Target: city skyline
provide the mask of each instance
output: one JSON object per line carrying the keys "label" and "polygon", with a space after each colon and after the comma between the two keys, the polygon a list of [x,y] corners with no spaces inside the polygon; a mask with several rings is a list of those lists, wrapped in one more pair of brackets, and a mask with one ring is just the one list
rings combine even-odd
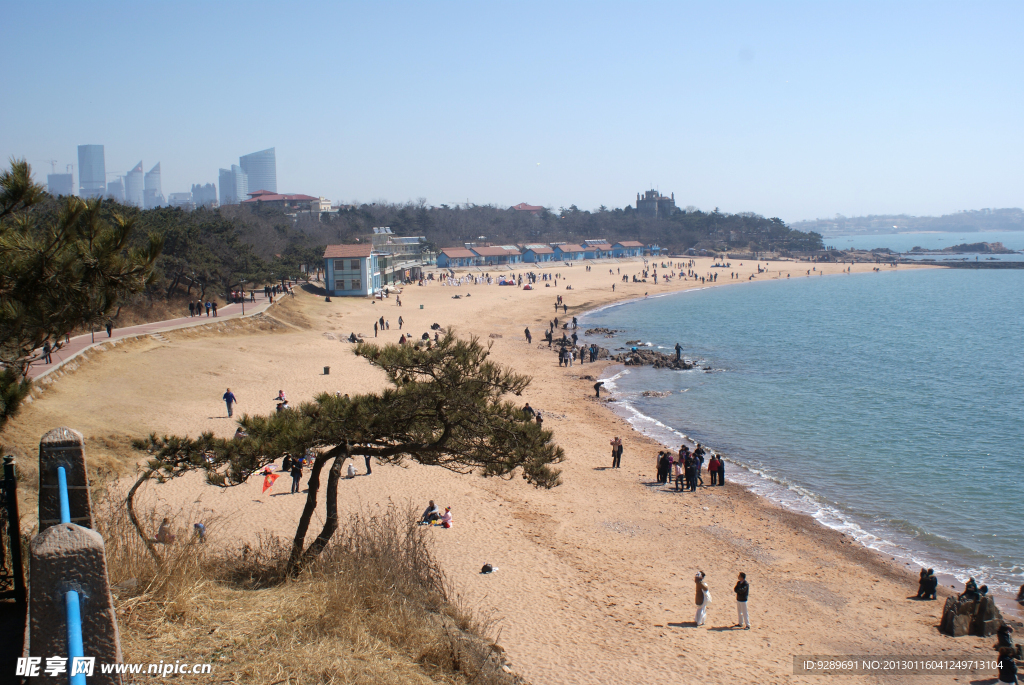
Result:
{"label": "city skyline", "polygon": [[[652,3],[642,6],[526,3],[512,7],[309,4],[303,12],[273,11],[274,5],[222,3],[206,9],[208,20],[194,25],[167,23],[167,12],[186,4],[153,6],[62,4],[47,13],[37,5],[9,7],[0,49],[10,62],[31,54],[28,68],[9,78],[0,117],[0,155],[29,159],[41,181],[54,158],[62,166],[74,162],[76,144],[106,144],[106,182],[130,169],[139,158],[161,160],[164,193],[218,181],[218,170],[242,151],[275,148],[279,190],[339,201],[512,204],[621,208],[635,201],[636,188],[675,192],[677,205],[781,217],[788,222],[821,217],[898,213],[935,216],[965,209],[1022,206],[1024,134],[1017,122],[1024,100],[1018,65],[1024,62],[1024,45],[1013,34],[1024,18],[1021,4],[857,3]],[[248,61],[245,76],[196,93],[149,87],[153,71],[194,73],[250,52],[252,37],[272,28],[277,39]],[[91,36],[78,57],[88,64],[118,61],[125,50],[153,55],[142,64],[128,63],[118,94],[74,75],[45,43],[78,44],[83,33]],[[342,45],[309,39],[305,20],[311,12],[325,25],[359,25]],[[60,107],[51,94],[58,91],[76,107]],[[315,90],[294,87],[305,78],[318,84]]]}

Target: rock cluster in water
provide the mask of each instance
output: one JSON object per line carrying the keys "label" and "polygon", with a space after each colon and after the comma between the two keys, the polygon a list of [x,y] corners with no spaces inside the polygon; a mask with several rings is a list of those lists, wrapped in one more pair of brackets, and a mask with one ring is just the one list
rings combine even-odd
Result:
{"label": "rock cluster in water", "polygon": [[609,337],[620,331],[614,329],[610,329],[602,327],[598,327],[585,330],[585,335],[589,335],[602,334]]}
{"label": "rock cluster in water", "polygon": [[695,368],[695,364],[684,359],[677,360],[674,355],[669,355],[655,350],[641,349],[636,351],[630,351],[618,354],[611,357],[613,361],[619,362],[627,366],[651,366],[655,368],[664,368],[676,370],[689,370]]}

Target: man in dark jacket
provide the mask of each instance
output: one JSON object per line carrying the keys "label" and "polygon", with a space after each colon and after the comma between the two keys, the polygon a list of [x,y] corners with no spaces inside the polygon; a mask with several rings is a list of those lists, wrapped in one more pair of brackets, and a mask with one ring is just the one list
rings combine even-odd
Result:
{"label": "man in dark jacket", "polygon": [[745,573],[740,572],[738,577],[738,581],[734,588],[737,598],[738,620],[737,627],[743,627],[749,630],[750,624],[747,603],[749,591],[749,585],[746,579]]}

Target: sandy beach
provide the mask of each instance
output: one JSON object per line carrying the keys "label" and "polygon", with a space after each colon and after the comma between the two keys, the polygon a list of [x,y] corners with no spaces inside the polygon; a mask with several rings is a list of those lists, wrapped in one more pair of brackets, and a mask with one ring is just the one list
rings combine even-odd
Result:
{"label": "sandy beach", "polygon": [[[780,508],[733,484],[681,496],[653,486],[659,445],[637,433],[594,395],[592,384],[609,362],[561,368],[542,338],[561,294],[569,311],[556,313],[561,321],[607,303],[708,285],[692,279],[624,284],[620,275],[640,273],[640,260],[611,264],[522,266],[516,272],[560,273],[557,287],[518,288],[493,285],[407,286],[397,301],[321,297],[298,290],[255,322],[175,331],[91,353],[87,362],[49,385],[0,436],[26,466],[34,460],[40,435],[62,424],[85,434],[89,458],[108,469],[140,459],[128,442],[149,433],[230,436],[236,427],[220,398],[228,386],[240,400],[235,413],[269,413],[282,388],[294,405],[324,391],[355,394],[384,387],[384,375],[351,353],[350,332],[374,339],[374,320],[382,315],[391,325],[376,341],[397,342],[401,332],[418,337],[435,322],[492,343],[494,358],[535,379],[521,400],[540,410],[566,456],[561,487],[541,491],[516,478],[506,482],[416,465],[374,465],[372,474],[344,480],[339,490],[343,526],[346,512],[393,505],[421,510],[430,498],[454,511],[453,529],[432,529],[439,558],[464,600],[492,620],[514,668],[532,683],[820,683],[822,676],[793,676],[794,655],[959,656],[991,657],[994,638],[947,638],[936,630],[943,601],[914,602],[917,569],[896,564],[805,517]],[[306,497],[288,494],[287,477],[263,495],[260,479],[226,490],[207,485],[196,474],[148,489],[168,511],[207,509],[222,522],[209,532],[213,540],[242,541],[267,531],[289,538]],[[885,278],[888,272],[927,267],[854,265],[851,274],[839,273],[849,265],[774,262],[757,278]],[[745,284],[758,263],[733,259],[730,269],[711,269],[712,259],[698,258],[694,270],[700,275],[719,272],[718,286]],[[740,570],[749,576],[752,630],[737,629],[733,586]],[[694,575],[704,570],[713,595],[705,627],[694,627]],[[863,682],[950,682],[950,676],[859,677]],[[609,440],[618,435],[626,443],[622,469],[611,470]],[[493,575],[479,575],[485,562],[500,569]],[[959,679],[988,681],[989,673]]]}

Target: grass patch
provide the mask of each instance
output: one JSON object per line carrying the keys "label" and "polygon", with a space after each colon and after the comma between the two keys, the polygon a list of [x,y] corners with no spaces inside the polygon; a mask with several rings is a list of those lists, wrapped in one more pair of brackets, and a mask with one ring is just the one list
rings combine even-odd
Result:
{"label": "grass patch", "polygon": [[155,532],[164,516],[188,526],[200,520],[208,527],[205,543],[183,527],[173,545],[162,546],[163,564],[153,561],[128,519],[123,492],[114,490],[97,506],[97,528],[106,541],[110,580],[114,589],[125,662],[183,661],[213,664],[212,682],[239,682],[268,685],[290,683],[360,683],[386,685],[430,683],[505,685],[524,682],[505,667],[503,650],[485,637],[491,626],[468,610],[451,588],[432,553],[424,530],[416,525],[416,513],[393,506],[375,508],[347,519],[319,560],[293,580],[283,575],[289,544],[273,536],[260,536],[255,543],[238,546],[217,537],[218,522],[209,511],[160,511],[144,499],[137,506],[147,532]]}

